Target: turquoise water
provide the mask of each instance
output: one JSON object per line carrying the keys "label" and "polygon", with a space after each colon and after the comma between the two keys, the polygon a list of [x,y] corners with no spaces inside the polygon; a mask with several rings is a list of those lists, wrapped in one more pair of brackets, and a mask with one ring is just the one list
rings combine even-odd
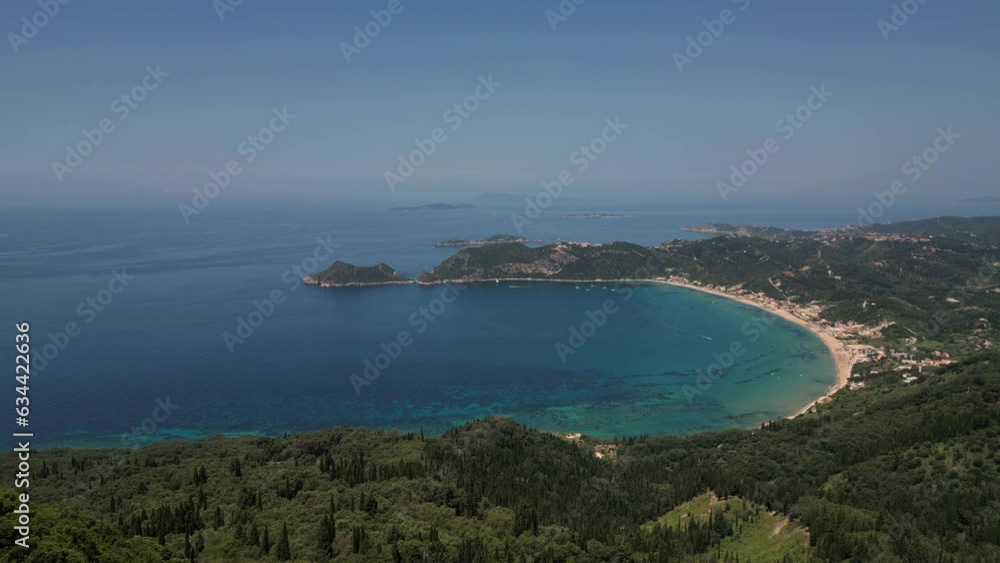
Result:
{"label": "turquoise water", "polygon": [[[6,218],[9,235],[0,250],[5,267],[0,289],[9,298],[0,305],[5,337],[13,343],[13,322],[31,321],[35,357],[31,389],[31,429],[41,445],[131,445],[155,440],[246,433],[278,434],[341,425],[359,425],[440,433],[456,424],[490,415],[505,415],[543,430],[613,436],[748,427],[795,411],[834,384],[834,363],[819,339],[800,327],[730,300],[663,285],[621,287],[605,284],[504,283],[463,286],[454,298],[442,287],[406,286],[336,290],[290,285],[283,274],[313,252],[317,236],[333,235],[339,258],[360,263],[383,260],[410,274],[432,266],[451,252],[433,248],[434,240],[502,233],[506,217],[483,210],[436,219],[395,214],[261,213],[251,216],[220,213],[217,218],[186,226],[171,214],[103,211],[92,215],[47,216],[49,229],[27,216]],[[687,235],[675,227],[708,219],[696,216],[642,215],[633,220],[552,222],[538,227],[548,240],[636,240],[649,243]],[[276,289],[285,297],[262,323],[230,350],[224,339]],[[124,267],[135,279],[96,314],[81,313],[80,304],[107,288],[113,269]],[[745,350],[717,377],[698,376],[736,343]],[[386,367],[356,390],[351,374],[363,379],[367,360]],[[382,343],[392,352],[403,331],[408,342],[386,366]],[[591,335],[587,312],[612,310]],[[764,315],[775,320],[762,332],[747,324]],[[77,322],[80,332],[66,341],[61,335],[67,322]],[[589,336],[571,343],[571,326]]]}
{"label": "turquoise water", "polygon": [[[435,431],[492,413],[506,415],[541,429],[609,436],[648,433],[685,433],[756,424],[789,414],[822,393],[835,381],[833,361],[822,342],[808,331],[750,306],[689,290],[659,285],[618,286],[599,284],[502,284],[469,285],[385,372],[361,390],[360,398],[345,401],[339,392],[315,403],[315,416],[324,417],[324,404],[334,403],[338,415],[368,425],[384,425],[390,412],[392,425],[409,429],[419,425]],[[355,291],[329,299],[351,299],[353,314],[403,320],[416,303],[430,303],[441,291],[436,288],[395,288]],[[713,366],[736,342],[744,351],[721,373]],[[388,342],[396,327],[391,321],[362,340]],[[570,342],[573,329],[592,336]],[[344,318],[343,325],[358,326],[358,318]],[[367,358],[381,350],[369,344]],[[615,311],[602,319],[597,310]]]}

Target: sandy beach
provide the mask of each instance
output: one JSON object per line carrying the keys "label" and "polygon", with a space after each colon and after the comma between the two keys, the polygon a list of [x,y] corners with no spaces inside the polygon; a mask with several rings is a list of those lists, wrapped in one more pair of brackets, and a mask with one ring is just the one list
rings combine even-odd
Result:
{"label": "sandy beach", "polygon": [[853,356],[844,343],[815,324],[799,317],[786,310],[767,306],[739,296],[712,289],[685,283],[661,280],[649,280],[654,282],[686,288],[734,300],[769,312],[789,321],[797,324],[813,332],[820,337],[829,350],[834,360],[837,372],[837,381],[825,394],[817,398],[786,418],[794,418],[809,411],[816,404],[828,401],[832,395],[847,384],[854,362]]}

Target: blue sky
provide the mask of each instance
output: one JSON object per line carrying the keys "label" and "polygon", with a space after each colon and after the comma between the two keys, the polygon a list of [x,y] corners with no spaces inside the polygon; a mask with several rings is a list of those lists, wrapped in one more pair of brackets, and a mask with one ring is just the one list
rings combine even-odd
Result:
{"label": "blue sky", "polygon": [[[272,2],[245,0],[220,21],[211,1],[133,2],[69,2],[14,53],[10,38],[40,9],[36,1],[9,0],[0,5],[0,22],[6,38],[0,56],[5,85],[0,91],[5,136],[0,141],[0,194],[9,202],[182,202],[234,158],[243,166],[225,196],[234,201],[362,202],[380,205],[473,200],[487,191],[531,196],[570,165],[571,153],[601,134],[605,119],[618,117],[630,127],[567,188],[567,198],[633,205],[766,205],[778,202],[864,204],[900,176],[905,160],[933,145],[937,128],[951,126],[962,138],[912,186],[906,198],[925,203],[999,194],[994,152],[1000,145],[1000,111],[997,107],[1000,6],[994,2],[929,0],[886,40],[876,22],[890,19],[894,1],[778,2],[721,0],[668,2],[586,0],[552,30],[545,10],[559,11],[559,1],[460,2],[448,0],[401,0],[402,9],[348,64],[341,50],[388,0],[365,2]],[[822,85],[834,94],[728,202],[721,201],[716,185],[769,137],[776,137],[775,122],[807,101],[811,87]],[[449,135],[395,192],[389,191],[384,174],[440,126]],[[116,128],[59,183],[51,165],[107,117]],[[269,124],[273,109],[285,107],[297,117],[250,163],[237,150],[246,137]],[[110,109],[114,100],[142,82],[148,64],[170,74],[124,119]],[[454,131],[443,117],[445,111],[475,92],[480,76],[490,76],[501,85]],[[680,73],[672,57],[727,8],[734,18]]]}

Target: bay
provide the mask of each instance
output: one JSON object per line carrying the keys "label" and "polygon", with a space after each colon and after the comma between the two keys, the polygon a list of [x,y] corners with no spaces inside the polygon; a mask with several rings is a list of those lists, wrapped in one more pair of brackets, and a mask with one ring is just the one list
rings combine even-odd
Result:
{"label": "bay", "polygon": [[[365,265],[383,260],[409,276],[429,268],[456,250],[432,247],[439,239],[480,237],[512,231],[508,212],[486,209],[423,213],[352,212],[318,209],[219,209],[184,224],[176,214],[158,210],[45,211],[44,218],[28,212],[3,217],[9,236],[0,248],[2,305],[3,331],[13,341],[13,322],[31,321],[35,357],[32,384],[32,426],[41,445],[116,445],[234,433],[278,434],[346,424],[440,433],[467,420],[502,414],[543,430],[586,433],[604,437],[650,433],[685,433],[733,427],[748,427],[793,412],[834,383],[833,362],[820,340],[802,328],[778,319],[752,343],[745,326],[765,313],[740,303],[679,288],[648,284],[625,288],[604,284],[509,283],[469,285],[430,322],[413,321],[440,296],[444,287],[396,287],[332,290],[289,284],[287,273],[314,253],[320,238],[336,245],[334,258]],[[696,214],[630,212],[624,219],[564,219],[554,213],[534,223],[529,238],[593,241],[628,240],[646,244],[695,235],[678,227],[710,219]],[[405,330],[413,341],[358,393],[353,381]],[[277,290],[285,299],[240,343],[229,347],[224,339]],[[610,299],[617,310],[577,349],[570,342],[572,328],[578,329]],[[698,379],[735,342],[747,351],[698,394]],[[121,270],[134,278],[104,306],[102,292]],[[67,323],[76,323],[79,334],[64,339]],[[796,217],[794,221],[822,223],[833,219]],[[574,351],[560,356],[560,342]]]}

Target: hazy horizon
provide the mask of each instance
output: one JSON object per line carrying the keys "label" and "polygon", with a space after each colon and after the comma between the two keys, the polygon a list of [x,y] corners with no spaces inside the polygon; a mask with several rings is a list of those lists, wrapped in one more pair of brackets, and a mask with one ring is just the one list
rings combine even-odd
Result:
{"label": "hazy horizon", "polygon": [[[465,5],[450,1],[425,4],[403,0],[348,5],[308,2],[281,6],[244,3],[222,10],[209,2],[177,2],[168,7],[69,3],[39,26],[25,24],[39,9],[37,2],[9,2],[0,7],[8,42],[0,60],[17,85],[0,93],[10,134],[0,158],[0,194],[7,204],[182,205],[234,159],[242,166],[218,201],[276,204],[289,201],[386,207],[442,201],[469,202],[488,192],[531,198],[566,169],[574,174],[559,203],[602,201],[602,205],[719,208],[830,203],[851,210],[868,204],[898,178],[908,184],[899,206],[949,204],[996,195],[997,176],[990,154],[1000,143],[1000,121],[993,94],[1000,82],[992,69],[1000,42],[991,28],[1000,8],[987,2],[927,2],[893,30],[893,1],[771,6],[753,0],[617,4],[558,2]],[[779,145],[737,191],[720,196],[733,171],[770,138]],[[958,139],[916,178],[903,167],[950,129]],[[399,173],[399,160],[421,146],[434,149],[392,190],[385,173]],[[583,167],[578,148],[600,137],[614,120],[625,126]],[[243,144],[248,136],[274,124],[273,141],[254,150]],[[100,138],[90,155],[74,158],[67,149]],[[791,129],[785,119],[807,105],[809,118]],[[121,100],[129,92],[139,93],[143,101]],[[429,144],[437,128],[445,138]]]}

